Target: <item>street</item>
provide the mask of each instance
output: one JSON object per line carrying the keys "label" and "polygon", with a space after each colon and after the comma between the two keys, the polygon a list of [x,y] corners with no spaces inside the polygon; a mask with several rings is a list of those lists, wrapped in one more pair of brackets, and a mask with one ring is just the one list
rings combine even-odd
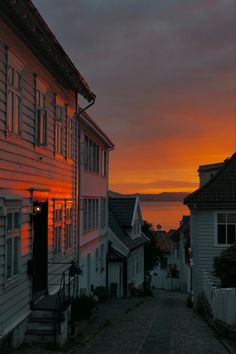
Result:
{"label": "street", "polygon": [[191,309],[187,308],[185,304],[185,299],[186,295],[178,292],[174,292],[156,291],[154,297],[144,299],[144,303],[136,307],[133,307],[131,311],[117,315],[103,331],[83,347],[78,350],[74,350],[73,353],[88,354],[96,353],[97,354],[117,354],[121,353],[134,354],[201,354],[221,354],[228,353],[221,343],[215,337],[204,320]]}

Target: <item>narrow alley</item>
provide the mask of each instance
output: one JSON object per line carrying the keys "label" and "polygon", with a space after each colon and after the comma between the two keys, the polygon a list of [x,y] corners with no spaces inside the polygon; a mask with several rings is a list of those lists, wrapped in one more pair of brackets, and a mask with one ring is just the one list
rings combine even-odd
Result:
{"label": "narrow alley", "polygon": [[[212,354],[218,354],[235,353],[227,350],[221,342],[216,338],[207,324],[200,316],[191,309],[186,307],[185,303],[186,295],[179,292],[155,291],[153,297],[114,300],[109,304],[99,304],[97,311],[90,320],[84,323],[80,324],[79,333],[62,351],[56,351],[59,354],[65,353],[72,354]],[[22,354],[50,354],[56,352],[52,349],[47,349],[34,345],[31,347],[22,347],[20,351],[14,352]]]}
{"label": "narrow alley", "polygon": [[115,315],[110,324],[98,335],[78,350],[74,350],[73,353],[88,354],[118,354],[122,353],[133,354],[211,354],[223,354],[228,352],[213,334],[204,320],[191,309],[187,308],[185,304],[185,294],[177,292],[156,291],[153,298],[145,298],[142,304],[137,303],[132,307],[131,311],[124,311]]}

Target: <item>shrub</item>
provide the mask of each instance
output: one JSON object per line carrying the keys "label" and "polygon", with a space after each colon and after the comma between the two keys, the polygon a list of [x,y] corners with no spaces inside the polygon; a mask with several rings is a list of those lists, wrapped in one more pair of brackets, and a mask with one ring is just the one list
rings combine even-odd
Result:
{"label": "shrub", "polygon": [[83,295],[85,296],[77,297],[76,297],[72,303],[72,313],[73,319],[74,321],[81,320],[85,320],[89,319],[90,316],[92,311],[95,306],[95,302],[93,301],[92,297]]}
{"label": "shrub", "polygon": [[218,276],[221,280],[221,283],[222,287],[236,287],[236,244],[233,245],[223,251],[219,257],[215,257],[214,262],[214,275]]}
{"label": "shrub", "polygon": [[99,302],[104,303],[107,299],[107,294],[106,287],[102,286],[98,286],[100,287],[96,287],[94,291],[94,295],[95,295],[99,298]]}

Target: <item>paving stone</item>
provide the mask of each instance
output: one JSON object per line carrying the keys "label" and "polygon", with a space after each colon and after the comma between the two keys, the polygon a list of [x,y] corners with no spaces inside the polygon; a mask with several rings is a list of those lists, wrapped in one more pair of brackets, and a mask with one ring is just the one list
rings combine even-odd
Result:
{"label": "paving stone", "polygon": [[[99,304],[97,311],[91,319],[80,328],[80,335],[79,340],[75,340],[71,346],[63,351],[57,351],[57,354],[151,354],[222,354],[229,353],[213,334],[204,320],[195,312],[185,306],[185,301],[186,295],[179,292],[155,291],[154,297],[148,297],[142,300],[137,298],[131,299],[114,300],[109,304]],[[42,348],[36,348],[32,351],[26,350],[21,352],[21,354],[51,354],[52,351],[43,350]],[[90,334],[87,342],[82,340],[89,332]],[[103,322],[107,322],[107,326],[102,326]]]}

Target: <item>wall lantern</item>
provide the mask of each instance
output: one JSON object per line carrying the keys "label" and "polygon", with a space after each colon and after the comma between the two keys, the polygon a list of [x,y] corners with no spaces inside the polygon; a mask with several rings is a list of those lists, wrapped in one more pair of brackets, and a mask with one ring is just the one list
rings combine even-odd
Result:
{"label": "wall lantern", "polygon": [[40,213],[41,213],[42,208],[41,203],[37,202],[35,202],[33,206],[33,214],[36,215]]}

